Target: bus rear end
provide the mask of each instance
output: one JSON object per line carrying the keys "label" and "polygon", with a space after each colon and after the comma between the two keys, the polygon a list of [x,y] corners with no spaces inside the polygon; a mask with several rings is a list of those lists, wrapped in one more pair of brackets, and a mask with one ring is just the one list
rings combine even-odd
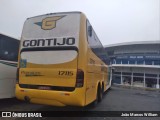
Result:
{"label": "bus rear end", "polygon": [[80,19],[81,13],[59,13],[55,14],[50,14],[34,17],[27,19],[24,25],[21,40],[21,45],[19,57],[19,67],[17,71],[16,98],[23,100],[34,103],[44,104],[58,106],[72,105],[81,106],[85,106],[84,82],[84,73],[82,69],[78,69],[78,64],[79,42]]}

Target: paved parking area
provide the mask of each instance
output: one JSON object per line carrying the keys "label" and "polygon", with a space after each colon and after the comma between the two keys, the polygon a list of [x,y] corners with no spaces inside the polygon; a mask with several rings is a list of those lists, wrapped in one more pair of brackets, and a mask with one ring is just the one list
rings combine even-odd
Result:
{"label": "paved parking area", "polygon": [[[40,105],[28,103],[21,101],[16,100],[15,98],[11,99],[1,99],[0,102],[0,111],[52,111],[54,114],[54,111],[160,111],[160,92],[158,91],[147,91],[142,89],[126,88],[114,86],[115,87],[112,87],[110,91],[106,92],[103,99],[101,103],[100,103],[96,106],[95,107],[90,105],[84,108],[78,107],[73,107],[69,106],[65,107],[56,107],[52,106]],[[130,118],[127,117],[122,117],[118,118],[116,117],[112,118],[104,117],[80,117],[78,118],[72,117],[67,119],[70,120],[85,120],[83,119],[92,120],[106,120],[104,119],[111,120],[120,120],[118,119],[125,120]],[[151,117],[149,118],[135,117],[137,118],[132,117],[132,118],[129,119],[143,120],[156,120],[160,119],[160,118],[155,118]],[[67,118],[57,117],[53,119],[58,119],[62,120],[64,119],[66,120]],[[41,118],[44,119],[52,119],[50,118]],[[22,119],[20,118],[13,118],[16,119]]]}

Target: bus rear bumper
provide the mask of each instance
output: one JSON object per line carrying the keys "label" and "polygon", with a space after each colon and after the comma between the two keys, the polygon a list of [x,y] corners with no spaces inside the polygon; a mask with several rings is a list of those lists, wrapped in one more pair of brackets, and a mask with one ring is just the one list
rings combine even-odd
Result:
{"label": "bus rear bumper", "polygon": [[84,88],[77,88],[73,91],[72,92],[60,91],[43,90],[35,89],[28,89],[20,88],[18,84],[16,86],[16,95],[17,99],[18,99],[33,103],[49,105],[56,106],[64,106],[68,105],[77,106],[85,106],[85,95]]}

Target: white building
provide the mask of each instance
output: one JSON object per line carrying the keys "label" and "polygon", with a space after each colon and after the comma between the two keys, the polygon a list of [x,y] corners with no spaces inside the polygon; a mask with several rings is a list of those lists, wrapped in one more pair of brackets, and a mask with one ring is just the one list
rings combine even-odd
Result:
{"label": "white building", "polygon": [[145,87],[150,87],[159,89],[160,83],[160,41],[144,41],[140,42],[132,42],[117,44],[105,46],[105,49],[110,59],[110,65],[112,68],[113,72],[112,77],[113,83],[128,85],[134,86]]}

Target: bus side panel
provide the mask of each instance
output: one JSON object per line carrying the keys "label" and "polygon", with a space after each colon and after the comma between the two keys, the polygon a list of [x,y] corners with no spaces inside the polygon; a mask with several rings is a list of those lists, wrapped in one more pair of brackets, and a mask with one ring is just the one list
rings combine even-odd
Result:
{"label": "bus side panel", "polygon": [[106,71],[107,67],[103,65],[105,64],[98,58],[97,57],[92,51],[93,50],[89,50],[88,60],[87,71],[88,74],[86,75],[88,75],[87,82],[86,100],[89,103],[93,102],[96,99],[97,95],[98,84],[100,83],[102,89],[103,86],[105,92],[107,83],[108,78],[107,80],[107,75]]}
{"label": "bus side panel", "polygon": [[[0,79],[0,99],[3,98],[11,98],[15,96],[15,91],[14,93],[15,88],[16,80],[15,82],[16,74],[16,67],[15,67],[11,65],[8,64],[16,64],[14,65],[18,64],[15,62],[11,62],[3,60],[0,61],[1,62],[2,62],[1,64],[0,62],[0,74],[1,72]],[[2,63],[4,62],[6,63]]]}
{"label": "bus side panel", "polygon": [[[80,27],[79,42],[79,48],[78,63],[78,69],[82,69],[84,72],[84,85],[82,89],[85,89],[84,94],[83,92],[84,96],[86,91],[87,87],[86,89],[87,78],[87,68],[86,70],[87,63],[88,49],[87,50],[88,46],[87,40],[86,35],[87,37],[86,32],[86,17],[83,13],[81,14]],[[86,102],[86,98],[83,98],[85,105],[87,104]]]}
{"label": "bus side panel", "polygon": [[[87,66],[87,70],[86,93],[86,104],[88,104],[92,102],[96,99],[97,95],[98,84],[100,83],[101,87],[101,89],[106,90],[107,80],[107,67],[103,61],[98,57],[102,57],[100,56],[100,52],[103,56],[102,49],[103,51],[103,46],[101,46],[100,42],[97,37],[96,34],[92,28],[90,23],[87,20],[86,30],[87,28],[87,33],[88,35],[86,36],[88,41],[88,57]],[[92,33],[90,36],[89,32],[93,32]],[[100,46],[102,47],[99,47]]]}
{"label": "bus side panel", "polygon": [[[88,72],[88,68],[94,71],[96,71],[96,69],[100,69],[100,67],[92,65],[88,67],[88,65],[90,61],[89,57],[90,58],[94,58],[96,59],[97,57],[91,50],[88,45],[87,39],[86,22],[87,20],[84,14],[81,14],[80,32],[79,49],[78,66],[78,69],[82,69],[84,72],[85,73],[84,78],[84,84],[85,94],[84,92],[85,96],[85,105],[87,105],[92,102],[96,99],[97,90],[98,80],[100,81],[101,79],[101,75],[97,75],[93,72]],[[100,59],[98,63],[100,64]]]}

